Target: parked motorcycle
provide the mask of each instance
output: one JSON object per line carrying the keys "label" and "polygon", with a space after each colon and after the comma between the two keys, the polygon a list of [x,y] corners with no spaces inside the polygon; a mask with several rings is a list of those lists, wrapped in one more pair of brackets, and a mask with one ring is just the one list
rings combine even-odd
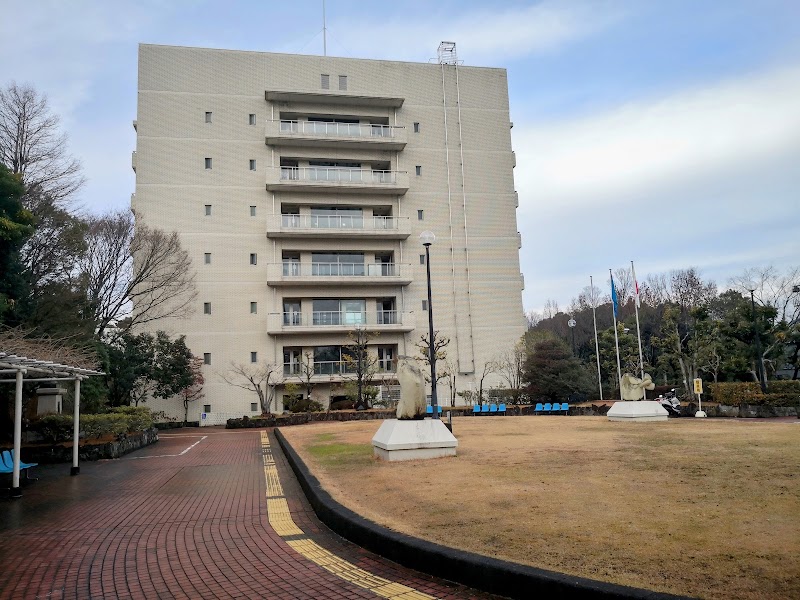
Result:
{"label": "parked motorcycle", "polygon": [[680,402],[677,398],[674,387],[671,391],[662,396],[661,395],[656,399],[667,411],[669,417],[680,417],[681,415],[680,411],[681,407]]}

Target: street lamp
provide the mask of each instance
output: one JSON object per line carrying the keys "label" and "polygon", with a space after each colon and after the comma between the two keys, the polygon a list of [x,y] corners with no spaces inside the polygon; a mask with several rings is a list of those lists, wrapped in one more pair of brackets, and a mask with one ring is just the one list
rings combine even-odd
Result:
{"label": "street lamp", "polygon": [[753,326],[757,356],[757,362],[758,374],[760,381],[762,393],[767,394],[767,389],[766,378],[764,368],[760,340],[759,331],[755,308],[754,297],[755,286],[753,289],[749,289],[751,297],[751,301]]}
{"label": "street lamp", "polygon": [[427,284],[427,292],[428,298],[427,303],[429,327],[429,359],[431,374],[431,396],[432,418],[439,419],[438,410],[437,392],[436,381],[436,358],[434,344],[434,334],[432,308],[431,274],[430,265],[430,256],[429,249],[436,239],[434,233],[429,231],[423,231],[419,237],[420,241],[425,248],[426,256]]}
{"label": "street lamp", "polygon": [[568,325],[572,331],[572,350],[574,356],[575,354],[575,330],[576,322],[574,318],[570,318],[568,322]]}

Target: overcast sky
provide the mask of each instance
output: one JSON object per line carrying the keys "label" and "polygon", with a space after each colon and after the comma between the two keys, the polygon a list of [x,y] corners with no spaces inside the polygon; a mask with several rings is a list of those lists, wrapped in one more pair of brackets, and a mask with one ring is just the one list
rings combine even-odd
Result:
{"label": "overcast sky", "polygon": [[[645,1],[483,2],[458,1],[369,3],[327,0],[328,55],[426,62],[435,55],[440,40],[452,40],[465,65],[502,67],[508,69],[513,143],[517,156],[515,178],[520,201],[517,217],[524,244],[519,257],[527,286],[522,296],[526,310],[540,310],[548,297],[564,306],[587,285],[590,274],[604,288],[608,270],[636,262],[637,276],[693,266],[724,287],[728,277],[754,265],[800,265],[800,3],[796,0]],[[69,135],[72,152],[82,160],[88,182],[80,197],[86,210],[96,212],[127,206],[135,183],[129,160],[136,141],[131,124],[136,112],[137,46],[139,42],[322,55],[322,1],[74,1],[4,0],[0,30],[0,85],[27,82],[46,94]]]}

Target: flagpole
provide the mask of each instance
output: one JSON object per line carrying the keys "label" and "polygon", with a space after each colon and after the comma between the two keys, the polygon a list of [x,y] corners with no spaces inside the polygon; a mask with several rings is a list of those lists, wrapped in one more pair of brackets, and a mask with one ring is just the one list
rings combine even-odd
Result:
{"label": "flagpole", "polygon": [[[639,320],[639,308],[640,302],[638,282],[635,275],[634,263],[631,260],[631,266],[635,289],[635,308],[637,331],[638,345],[642,380],[644,380],[645,373],[644,372],[644,365]],[[646,400],[646,390],[642,387],[643,396],[642,400]]]}
{"label": "flagpole", "polygon": [[594,331],[596,351],[597,370],[598,378],[598,383],[601,402],[603,399],[603,395],[601,373],[599,351],[599,345],[596,318],[596,302],[595,293],[593,285],[593,279],[590,275],[590,286],[592,297],[592,303],[594,327]]}
{"label": "flagpole", "polygon": [[618,373],[618,382],[620,394],[620,399],[624,400],[622,397],[621,374],[621,369],[619,347],[618,341],[617,322],[616,318],[617,316],[617,299],[612,272],[610,268],[609,271],[611,280],[612,296],[612,308],[614,328],[615,342],[616,354]]}

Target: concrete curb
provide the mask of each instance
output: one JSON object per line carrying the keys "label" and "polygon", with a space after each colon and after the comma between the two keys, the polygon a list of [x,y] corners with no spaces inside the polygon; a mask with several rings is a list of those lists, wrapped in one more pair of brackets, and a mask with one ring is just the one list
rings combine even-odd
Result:
{"label": "concrete curb", "polygon": [[453,549],[392,531],[364,518],[336,502],[323,488],[288,442],[279,429],[275,429],[275,435],[312,507],[320,520],[336,533],[362,547],[406,567],[468,586],[486,592],[521,600],[525,600],[540,594],[549,598],[570,598],[603,599],[620,598],[658,600],[677,599],[682,597],[571,576]]}

